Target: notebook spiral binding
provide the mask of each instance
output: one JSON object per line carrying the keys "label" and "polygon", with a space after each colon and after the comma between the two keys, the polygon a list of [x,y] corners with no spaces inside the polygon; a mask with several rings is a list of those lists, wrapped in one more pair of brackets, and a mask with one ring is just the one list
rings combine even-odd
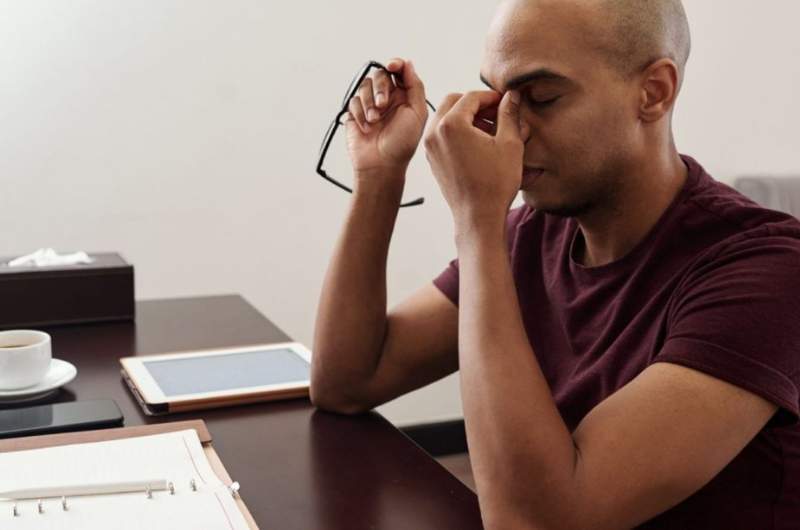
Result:
{"label": "notebook spiral binding", "polygon": [[[234,499],[238,497],[240,488],[238,481],[233,481],[227,488],[229,492]],[[37,500],[37,510],[38,514],[45,514],[43,500],[49,498],[58,498],[58,495],[53,497],[42,497]],[[21,513],[17,501],[12,504],[12,517],[20,517]],[[68,497],[62,495],[60,498],[62,511],[68,511]],[[148,499],[153,499],[153,491],[151,487],[147,486],[144,491],[145,494]],[[170,481],[167,485],[168,490],[170,495],[175,495],[175,488],[174,483]],[[191,479],[189,483],[189,489],[196,492],[198,489],[195,479]],[[132,492],[119,492],[122,493],[134,493]]]}

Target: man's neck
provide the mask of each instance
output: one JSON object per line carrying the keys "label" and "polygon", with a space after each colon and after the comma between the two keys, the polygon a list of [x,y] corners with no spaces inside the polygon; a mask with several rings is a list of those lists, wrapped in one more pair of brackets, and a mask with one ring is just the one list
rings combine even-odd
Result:
{"label": "man's neck", "polygon": [[641,166],[640,170],[625,180],[631,185],[625,188],[615,202],[603,211],[596,211],[586,216],[577,218],[585,244],[576,246],[574,259],[587,267],[601,266],[615,261],[623,257],[635,247],[650,231],[681,190],[688,176],[688,170],[676,150],[662,159],[656,158]]}

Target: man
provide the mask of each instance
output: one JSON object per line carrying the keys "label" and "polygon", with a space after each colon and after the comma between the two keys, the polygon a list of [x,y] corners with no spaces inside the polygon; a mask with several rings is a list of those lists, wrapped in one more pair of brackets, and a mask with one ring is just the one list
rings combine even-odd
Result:
{"label": "man", "polygon": [[[385,263],[408,163],[422,136],[426,118],[423,87],[411,61],[394,60],[388,68],[402,76],[402,87],[394,87],[385,74],[367,80],[349,104],[348,143],[357,183],[352,204],[326,278],[317,317],[311,392],[315,405],[343,413],[359,413],[458,370],[470,453],[484,525],[488,529],[779,529],[800,527],[800,429],[798,425],[800,374],[800,222],[788,215],[764,209],[708,175],[694,159],[677,154],[670,123],[690,50],[689,26],[680,0],[510,0],[501,5],[489,31],[481,77],[492,90],[448,95],[431,120],[424,142],[430,166],[453,213],[458,257],[435,281],[386,314]],[[507,212],[521,188],[526,206]],[[496,129],[482,119],[496,114]]]}

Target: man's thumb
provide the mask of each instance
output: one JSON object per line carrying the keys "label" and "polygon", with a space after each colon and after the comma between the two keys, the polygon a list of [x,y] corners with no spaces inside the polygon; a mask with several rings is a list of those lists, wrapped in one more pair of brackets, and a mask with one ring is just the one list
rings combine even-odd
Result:
{"label": "man's thumb", "polygon": [[518,91],[514,90],[509,90],[504,95],[498,110],[498,119],[497,136],[509,136],[516,139],[520,137],[520,95]]}

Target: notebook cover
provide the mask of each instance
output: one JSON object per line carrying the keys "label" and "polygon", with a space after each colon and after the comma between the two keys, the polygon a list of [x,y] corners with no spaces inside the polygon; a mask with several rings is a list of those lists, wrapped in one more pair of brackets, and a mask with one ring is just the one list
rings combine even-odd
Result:
{"label": "notebook cover", "polygon": [[[211,466],[222,482],[226,485],[232,484],[231,478],[211,444],[212,439],[204,420],[189,420],[157,424],[105,429],[89,431],[72,432],[5,439],[0,441],[0,452],[10,452],[23,450],[93,442],[106,441],[192,429],[196,431]],[[260,530],[241,497],[237,495],[235,501],[245,519],[252,530]]]}

